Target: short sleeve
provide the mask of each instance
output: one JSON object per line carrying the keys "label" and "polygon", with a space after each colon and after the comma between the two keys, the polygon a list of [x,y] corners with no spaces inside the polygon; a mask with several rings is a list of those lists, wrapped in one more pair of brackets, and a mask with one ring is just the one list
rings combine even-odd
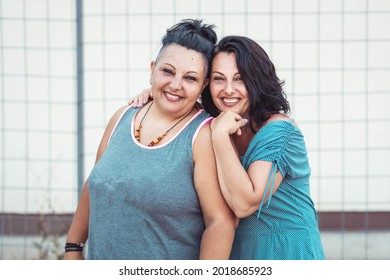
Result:
{"label": "short sleeve", "polygon": [[[269,198],[266,206],[267,208],[271,200],[276,172],[280,171],[283,177],[296,177],[305,176],[310,173],[310,168],[308,164],[307,154],[303,136],[300,130],[290,122],[282,121],[274,121],[265,126],[255,135],[250,144],[247,151],[242,159],[242,163],[246,171],[252,163],[259,160],[272,162],[272,166],[265,189],[265,194],[269,193]],[[263,205],[265,195],[264,195],[259,207],[258,214],[259,215]]]}
{"label": "short sleeve", "polygon": [[245,155],[244,156],[242,162],[243,165],[246,170],[249,168],[250,164],[254,162],[259,160],[273,162],[276,164],[277,168],[285,177],[288,173],[288,166],[285,161],[286,153],[293,131],[294,127],[291,123],[284,121],[275,121],[268,124],[261,129],[255,136],[252,140]]}

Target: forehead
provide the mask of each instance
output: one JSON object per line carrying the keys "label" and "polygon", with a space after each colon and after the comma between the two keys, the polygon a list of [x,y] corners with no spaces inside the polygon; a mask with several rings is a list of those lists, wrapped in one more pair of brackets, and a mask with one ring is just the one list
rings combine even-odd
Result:
{"label": "forehead", "polygon": [[205,71],[205,60],[202,54],[198,52],[184,47],[176,44],[171,44],[163,49],[159,56],[158,63],[167,63],[171,64],[176,68],[180,68],[187,69],[187,71],[195,71],[199,73]]}
{"label": "forehead", "polygon": [[219,52],[214,58],[212,64],[212,69],[215,70],[222,71],[222,70],[226,71],[237,70],[236,58],[236,54],[233,52],[229,53],[225,52]]}

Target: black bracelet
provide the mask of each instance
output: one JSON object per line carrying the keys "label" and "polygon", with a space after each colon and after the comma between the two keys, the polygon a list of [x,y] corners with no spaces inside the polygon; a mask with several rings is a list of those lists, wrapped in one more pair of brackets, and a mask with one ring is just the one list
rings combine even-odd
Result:
{"label": "black bracelet", "polygon": [[65,246],[65,252],[76,251],[83,251],[83,249],[85,245],[84,243],[66,243]]}

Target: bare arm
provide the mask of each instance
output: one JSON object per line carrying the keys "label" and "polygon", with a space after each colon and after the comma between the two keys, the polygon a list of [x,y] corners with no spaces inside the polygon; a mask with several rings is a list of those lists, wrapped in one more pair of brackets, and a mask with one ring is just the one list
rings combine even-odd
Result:
{"label": "bare arm", "polygon": [[194,160],[195,164],[194,171],[194,180],[203,214],[206,227],[202,237],[200,252],[200,259],[227,259],[229,258],[234,237],[235,228],[236,228],[234,215],[224,200],[219,187],[214,156],[211,143],[211,134],[209,125],[205,125],[201,130],[194,144]]}
{"label": "bare arm", "polygon": [[[218,176],[222,192],[227,202],[237,217],[242,218],[248,216],[257,210],[264,194],[265,188],[272,165],[272,162],[262,161],[256,161],[250,165],[247,173],[243,167],[235,151],[230,135],[237,132],[240,127],[244,124],[240,116],[232,112],[225,112],[212,121],[212,135],[213,147],[215,154],[217,164]],[[281,173],[277,173],[273,192],[277,189],[282,179]],[[265,201],[269,198],[265,196]]]}
{"label": "bare arm", "polygon": [[[73,217],[71,225],[69,229],[66,241],[68,243],[85,243],[88,237],[89,215],[90,206],[88,185],[88,181],[86,181],[83,187],[78,204],[77,208]],[[106,149],[110,135],[114,128],[121,114],[126,107],[121,107],[113,116],[109,122],[106,128],[98,148],[95,163],[99,160]],[[85,259],[81,251],[75,252],[69,252],[65,253],[64,259],[68,260]]]}
{"label": "bare arm", "polygon": [[[87,239],[88,235],[89,211],[89,201],[88,182],[86,182],[83,187],[80,197],[79,202],[72,221],[67,237],[66,242],[69,243],[85,243]],[[84,259],[84,257],[81,251],[77,251],[73,252],[66,252],[64,258],[65,260],[69,260]]]}

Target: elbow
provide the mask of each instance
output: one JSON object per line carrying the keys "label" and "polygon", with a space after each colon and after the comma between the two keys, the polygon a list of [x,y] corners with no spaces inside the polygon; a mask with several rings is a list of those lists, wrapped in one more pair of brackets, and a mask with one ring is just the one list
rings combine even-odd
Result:
{"label": "elbow", "polygon": [[240,219],[245,218],[249,216],[255,212],[257,208],[257,206],[253,207],[254,206],[244,205],[235,205],[231,208],[236,217]]}
{"label": "elbow", "polygon": [[249,213],[246,211],[238,210],[234,210],[234,213],[236,217],[240,219],[248,217],[251,214],[253,213]]}
{"label": "elbow", "polygon": [[245,218],[249,216],[255,212],[259,207],[260,202],[255,194],[248,196],[249,195],[243,196],[231,194],[229,192],[229,196],[225,196],[225,199],[232,212],[233,212],[236,217],[240,219]]}

